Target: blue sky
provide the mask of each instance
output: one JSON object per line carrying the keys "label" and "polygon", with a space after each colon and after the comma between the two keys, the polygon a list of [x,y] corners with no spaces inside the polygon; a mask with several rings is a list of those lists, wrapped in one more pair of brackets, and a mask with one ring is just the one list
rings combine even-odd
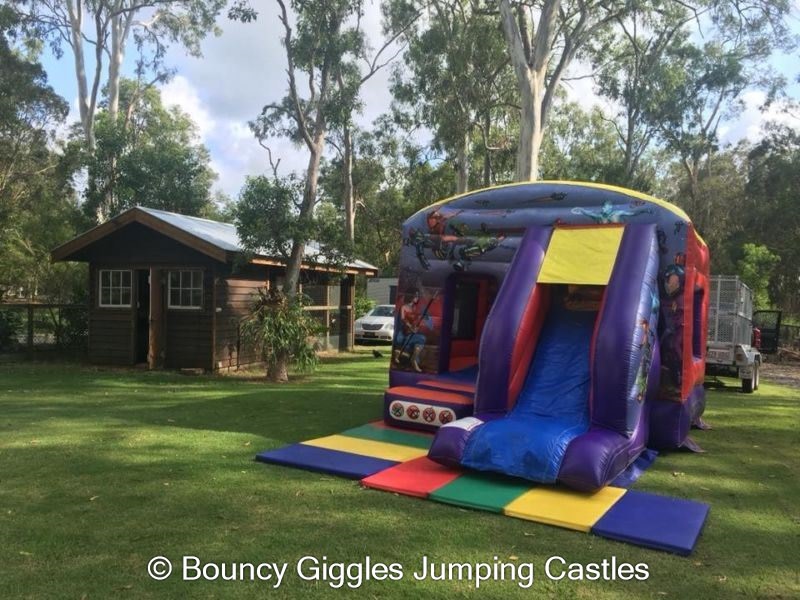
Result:
{"label": "blue sky", "polygon": [[[219,24],[223,30],[221,36],[208,38],[202,43],[203,58],[189,57],[182,48],[174,47],[168,51],[167,64],[175,69],[177,75],[161,88],[165,103],[180,106],[197,124],[199,136],[209,149],[214,170],[218,173],[217,188],[235,197],[247,176],[268,172],[269,167],[265,151],[257,144],[246,123],[257,115],[264,104],[281,98],[286,91],[285,61],[280,41],[281,30],[274,4],[268,3],[255,23],[243,24],[222,19]],[[759,90],[748,90],[743,96],[746,108],[737,119],[725,123],[720,132],[725,143],[732,143],[746,137],[756,138],[765,119],[775,119],[790,122],[790,118],[774,109],[765,115],[759,109],[765,96]],[[71,117],[77,119],[77,95],[72,54],[67,47],[60,60],[48,52],[42,60],[52,86],[72,107]],[[388,109],[391,99],[388,88],[389,70],[385,69],[366,84],[363,93],[365,111],[359,118],[359,125],[366,126]],[[303,169],[306,159],[305,153],[285,140],[274,140],[270,145],[275,155],[281,159],[281,172]],[[568,95],[585,106],[602,102],[592,91],[591,80],[583,79],[568,84]],[[790,56],[776,55],[770,65],[794,82],[800,72],[800,64],[796,53]],[[374,45],[379,45],[380,19],[377,3],[368,4],[365,19],[366,30],[375,32]],[[130,75],[135,58],[131,48],[123,71]],[[793,84],[789,91],[794,98],[800,98],[800,86]],[[792,20],[792,28],[800,35],[800,22],[796,18]]]}

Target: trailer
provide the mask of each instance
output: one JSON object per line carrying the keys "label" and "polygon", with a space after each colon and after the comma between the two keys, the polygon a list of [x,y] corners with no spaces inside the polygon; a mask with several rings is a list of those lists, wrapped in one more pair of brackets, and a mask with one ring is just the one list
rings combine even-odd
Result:
{"label": "trailer", "polygon": [[[753,311],[753,294],[749,287],[736,276],[717,275],[710,278],[707,353],[707,373],[737,376],[741,381],[741,388],[744,393],[751,393],[759,388],[759,377],[764,354],[777,351],[781,315],[780,311]],[[762,328],[754,327],[754,318]],[[762,344],[762,340],[767,341],[766,345]]]}

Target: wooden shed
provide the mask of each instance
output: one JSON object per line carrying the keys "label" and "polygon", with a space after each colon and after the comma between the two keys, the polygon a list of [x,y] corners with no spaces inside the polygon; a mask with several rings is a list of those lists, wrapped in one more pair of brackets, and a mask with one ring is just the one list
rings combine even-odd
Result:
{"label": "wooden shed", "polygon": [[[283,262],[273,257],[256,255],[245,262],[235,225],[142,207],[134,207],[52,250],[52,261],[80,261],[89,263],[89,360],[95,364],[118,365],[146,364],[151,368],[200,368],[210,370],[233,368],[258,362],[260,358],[239,337],[241,319],[247,315],[254,294],[259,287],[281,285],[285,269]],[[340,349],[352,348],[354,278],[358,273],[373,277],[378,271],[372,265],[356,260],[346,266],[344,273],[317,263],[304,264],[301,276],[302,291],[313,299],[308,309],[328,327],[327,341]]]}

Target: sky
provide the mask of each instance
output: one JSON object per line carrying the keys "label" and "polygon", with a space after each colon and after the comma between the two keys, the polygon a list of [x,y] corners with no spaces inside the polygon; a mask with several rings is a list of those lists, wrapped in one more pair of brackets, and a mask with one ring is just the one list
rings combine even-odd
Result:
{"label": "sky", "polygon": [[[277,101],[284,96],[287,88],[285,58],[281,42],[282,28],[277,18],[277,3],[260,2],[261,14],[256,22],[247,24],[220,19],[221,35],[208,37],[202,44],[202,58],[190,57],[182,47],[174,46],[168,51],[166,62],[177,74],[160,88],[165,104],[178,106],[192,118],[196,125],[200,139],[209,149],[213,169],[219,175],[215,187],[231,197],[236,197],[246,177],[270,172],[266,151],[258,144],[248,126],[266,103]],[[742,96],[746,108],[735,121],[724,123],[720,130],[723,143],[734,143],[743,138],[756,139],[765,120],[790,120],[775,108],[763,114],[760,109],[765,94],[757,90],[749,90]],[[77,120],[77,95],[72,56],[67,48],[61,60],[48,53],[42,58],[51,86],[71,104],[70,120]],[[364,112],[356,118],[359,126],[366,127],[390,107],[389,76],[391,71],[387,68],[368,81],[363,88]],[[281,173],[303,170],[307,157],[304,151],[285,140],[275,139],[269,144],[274,156],[280,160]],[[567,95],[585,107],[604,103],[593,91],[591,80],[587,78],[566,83]],[[377,1],[367,3],[364,23],[366,31],[371,32],[372,46],[380,46],[380,17]],[[793,81],[800,72],[796,55],[773,57],[772,66]],[[134,57],[131,50],[123,71],[130,74]],[[792,85],[791,94],[800,99],[799,85]],[[793,18],[793,28],[800,34],[800,22]],[[582,74],[579,64],[572,74]]]}

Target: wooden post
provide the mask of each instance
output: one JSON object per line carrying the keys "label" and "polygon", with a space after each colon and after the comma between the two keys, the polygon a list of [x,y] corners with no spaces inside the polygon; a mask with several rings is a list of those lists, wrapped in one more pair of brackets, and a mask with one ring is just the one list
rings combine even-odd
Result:
{"label": "wooden post", "polygon": [[162,269],[154,267],[150,269],[150,304],[149,327],[148,350],[148,367],[151,369],[159,369],[164,367],[164,305],[162,277]]}
{"label": "wooden post", "polygon": [[[211,363],[210,368],[211,372],[217,371],[217,330],[218,326],[217,311],[217,284],[218,286],[216,265],[212,265],[211,269],[206,273],[210,276],[211,282],[211,292],[212,296],[211,309],[212,318],[211,345]],[[206,283],[205,276],[203,280],[205,287]]]}
{"label": "wooden post", "polygon": [[353,348],[353,318],[352,320],[353,306],[354,275],[346,275],[342,280],[341,284],[339,308],[339,342],[338,347],[339,351],[351,351]]}

